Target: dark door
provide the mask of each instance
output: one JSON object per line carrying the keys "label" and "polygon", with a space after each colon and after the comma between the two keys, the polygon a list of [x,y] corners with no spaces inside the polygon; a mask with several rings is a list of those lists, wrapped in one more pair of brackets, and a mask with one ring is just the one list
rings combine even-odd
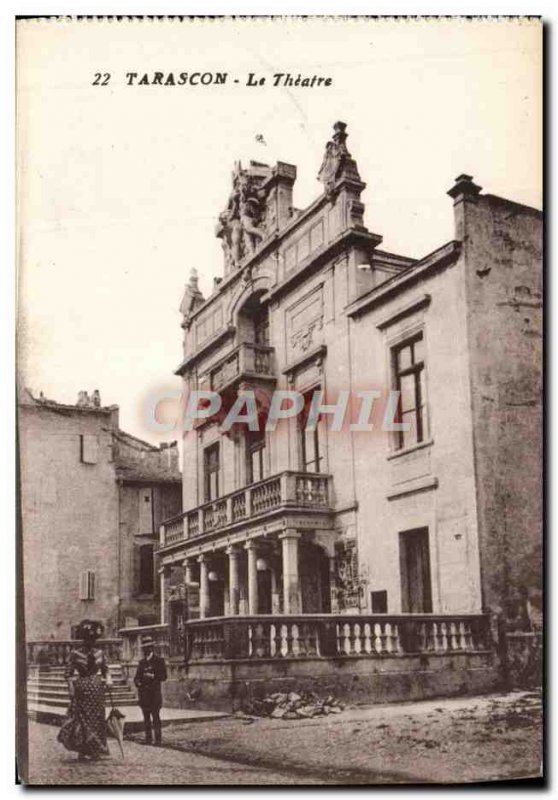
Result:
{"label": "dark door", "polygon": [[258,592],[258,614],[272,614],[271,571],[268,569],[257,572]]}
{"label": "dark door", "polygon": [[400,553],[400,563],[402,598],[402,612],[407,613],[432,613],[431,573],[428,534],[428,528],[416,529],[399,533]]}

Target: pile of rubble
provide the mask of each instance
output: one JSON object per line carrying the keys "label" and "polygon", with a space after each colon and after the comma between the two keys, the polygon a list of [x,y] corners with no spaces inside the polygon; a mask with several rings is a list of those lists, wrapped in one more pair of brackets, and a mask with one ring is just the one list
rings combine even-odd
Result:
{"label": "pile of rubble", "polygon": [[244,712],[252,715],[269,717],[277,719],[300,719],[339,713],[345,708],[344,704],[330,695],[323,699],[311,692],[304,692],[300,694],[295,692],[283,693],[278,692],[270,694],[259,700],[252,700],[245,705]]}

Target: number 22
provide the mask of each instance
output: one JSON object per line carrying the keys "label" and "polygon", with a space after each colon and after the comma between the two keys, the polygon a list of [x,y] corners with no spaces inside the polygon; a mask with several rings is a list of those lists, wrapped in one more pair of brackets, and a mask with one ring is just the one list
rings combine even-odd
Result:
{"label": "number 22", "polygon": [[[110,73],[105,73],[103,74],[99,73],[95,73],[95,79],[91,85],[98,86],[102,86],[107,85],[110,79]],[[101,77],[103,79],[101,82]]]}

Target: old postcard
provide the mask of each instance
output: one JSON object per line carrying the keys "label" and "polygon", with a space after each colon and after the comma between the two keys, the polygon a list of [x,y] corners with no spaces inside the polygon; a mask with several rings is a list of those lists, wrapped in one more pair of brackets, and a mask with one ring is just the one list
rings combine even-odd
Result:
{"label": "old postcard", "polygon": [[18,770],[29,785],[367,785],[542,780],[542,24],[539,18],[48,18],[17,20],[18,434],[20,505]]}

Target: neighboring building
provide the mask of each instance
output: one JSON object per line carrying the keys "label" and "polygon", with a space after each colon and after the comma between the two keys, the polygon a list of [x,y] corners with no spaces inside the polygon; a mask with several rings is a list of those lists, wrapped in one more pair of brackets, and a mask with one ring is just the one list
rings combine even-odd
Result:
{"label": "neighboring building", "polygon": [[[350,393],[352,412],[339,433],[330,429],[331,415],[321,414],[315,432],[304,429],[308,410],[271,432],[257,433],[237,424],[226,435],[219,429],[224,414],[200,421],[184,435],[183,516],[166,524],[159,552],[168,585],[183,585],[188,622],[188,678],[209,680],[210,661],[298,656],[474,651],[489,646],[475,635],[486,622],[485,612],[527,622],[540,607],[542,498],[541,212],[480,191],[469,176],[461,175],[449,193],[455,206],[455,238],[420,260],[380,250],[381,237],[365,228],[360,195],[365,186],[347,149],[345,125],[337,122],[318,176],[324,190],[304,212],[293,208],[294,165],[236,164],[231,195],[217,227],[225,255],[224,277],[204,299],[193,275],[183,298],[184,360],[176,372],[183,377],[185,390],[210,389],[220,392],[226,412],[242,389],[255,389],[262,421],[266,418],[272,391],[294,389],[309,399],[318,388],[332,405],[343,390]],[[377,390],[372,432],[348,430],[359,414],[358,391]],[[391,390],[401,392],[395,420],[411,425],[408,431],[381,431]],[[446,691],[433,666],[429,693]],[[237,672],[229,684],[262,674]],[[429,674],[424,661],[405,666]],[[324,667],[314,660],[309,675]],[[292,618],[310,613],[306,622]]]}
{"label": "neighboring building", "polygon": [[159,582],[154,555],[160,521],[181,511],[181,503],[177,446],[175,442],[155,447],[119,430],[118,406],[102,407],[98,393],[89,398],[86,392],[80,392],[77,406],[60,404],[23,390],[19,400],[19,439],[26,637],[28,641],[69,639],[76,624],[85,617],[101,620],[105,627],[105,637],[115,636],[124,624],[151,624],[159,618]]}

